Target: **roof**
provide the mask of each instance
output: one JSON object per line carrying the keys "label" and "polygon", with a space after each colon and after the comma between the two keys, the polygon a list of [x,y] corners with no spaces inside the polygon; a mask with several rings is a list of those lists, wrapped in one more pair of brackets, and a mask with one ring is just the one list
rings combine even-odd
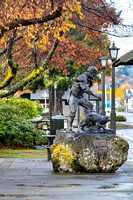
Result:
{"label": "roof", "polygon": [[43,101],[45,97],[44,93],[46,92],[46,99],[49,99],[49,94],[48,89],[44,89],[44,90],[37,91],[36,93],[31,93],[30,96],[31,94],[30,99],[33,100],[39,100],[43,99]]}
{"label": "roof", "polygon": [[70,90],[69,88],[66,92],[65,90],[63,97],[62,95],[62,100],[64,100],[64,101],[68,99],[70,91]]}
{"label": "roof", "polygon": [[120,58],[113,62],[113,64],[116,68],[117,67],[120,65],[133,65],[133,50],[130,51],[122,56]]}

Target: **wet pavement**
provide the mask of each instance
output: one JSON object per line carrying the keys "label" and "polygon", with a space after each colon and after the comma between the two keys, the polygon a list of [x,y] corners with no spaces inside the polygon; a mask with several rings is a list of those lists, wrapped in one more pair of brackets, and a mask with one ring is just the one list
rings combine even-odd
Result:
{"label": "wet pavement", "polygon": [[0,158],[0,200],[13,200],[17,199],[24,200],[71,200],[77,200],[81,199],[86,200],[90,199],[97,200],[117,200],[122,199],[129,200],[133,199],[133,166],[131,167],[133,164],[129,157],[128,161],[118,170],[114,173],[109,173],[105,174],[101,173],[97,174],[88,174],[62,175],[53,173],[51,162],[49,162],[45,159],[23,159],[19,158],[13,159],[5,158],[7,159]]}
{"label": "wet pavement", "polygon": [[57,173],[54,173],[52,167],[52,163],[44,158],[35,159],[23,158],[0,158],[0,200],[13,200],[17,199],[22,200],[123,200],[133,200],[133,136],[132,129],[117,130],[117,135],[123,138],[128,141],[130,147],[127,161],[114,173],[98,173],[84,174],[82,173],[62,175]]}

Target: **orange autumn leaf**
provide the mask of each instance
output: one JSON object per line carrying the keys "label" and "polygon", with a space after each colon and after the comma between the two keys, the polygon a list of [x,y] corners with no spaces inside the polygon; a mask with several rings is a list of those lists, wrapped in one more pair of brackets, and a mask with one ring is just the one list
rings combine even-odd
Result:
{"label": "orange autumn leaf", "polygon": [[119,186],[120,185],[116,185],[115,188],[118,188]]}

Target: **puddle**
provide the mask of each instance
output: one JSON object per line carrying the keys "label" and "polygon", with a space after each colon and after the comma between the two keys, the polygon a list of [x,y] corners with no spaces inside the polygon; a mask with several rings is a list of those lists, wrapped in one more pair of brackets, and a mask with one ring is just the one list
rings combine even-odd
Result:
{"label": "puddle", "polygon": [[62,188],[66,187],[70,187],[79,186],[82,184],[62,184],[58,185],[53,186],[55,187]]}
{"label": "puddle", "polygon": [[98,188],[100,189],[107,189],[118,188],[119,186],[119,184],[112,184],[114,185],[109,185],[101,187]]}
{"label": "puddle", "polygon": [[21,187],[44,187],[44,185],[30,185],[28,186],[23,184],[19,184],[16,186]]}
{"label": "puddle", "polygon": [[20,195],[14,194],[0,194],[0,197],[5,197],[5,198],[9,197],[22,198],[27,198],[27,196],[25,195],[18,194]]}
{"label": "puddle", "polygon": [[[46,187],[44,188],[49,187],[54,187],[59,188],[70,187],[79,186],[82,184],[61,184],[57,185],[51,185],[53,186],[49,185],[51,186],[45,185],[46,186],[42,185],[31,185],[28,187],[38,187],[42,188]],[[16,186],[21,187],[27,187],[27,186],[23,184],[19,184]]]}
{"label": "puddle", "polygon": [[17,186],[22,187],[26,186],[23,184],[18,184]]}

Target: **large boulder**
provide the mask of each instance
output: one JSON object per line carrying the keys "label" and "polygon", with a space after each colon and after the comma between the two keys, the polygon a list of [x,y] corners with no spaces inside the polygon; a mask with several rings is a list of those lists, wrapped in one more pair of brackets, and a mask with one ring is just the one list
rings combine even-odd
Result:
{"label": "large boulder", "polygon": [[72,173],[83,172],[87,173],[92,172],[113,172],[117,170],[127,159],[129,145],[128,144],[125,140],[113,134],[108,133],[100,134],[89,134],[77,132],[69,132],[61,131],[61,130],[57,132],[53,145],[51,147],[51,157],[54,171],[56,172],[65,173]]}

